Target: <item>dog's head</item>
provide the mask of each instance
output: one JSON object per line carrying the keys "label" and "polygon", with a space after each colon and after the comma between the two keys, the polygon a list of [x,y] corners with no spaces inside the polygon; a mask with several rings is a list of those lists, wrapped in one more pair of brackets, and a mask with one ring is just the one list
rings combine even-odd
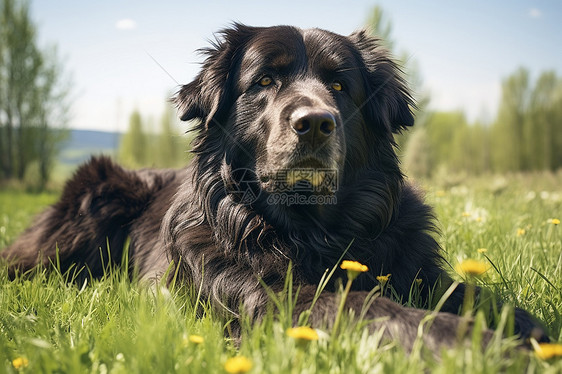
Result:
{"label": "dog's head", "polygon": [[[347,37],[317,29],[304,30],[287,26],[261,28],[249,27],[237,24],[221,33],[216,43],[204,51],[207,56],[201,71],[194,81],[182,87],[176,97],[182,120],[199,119],[198,134],[193,146],[194,153],[208,165],[222,163],[221,172],[225,184],[237,183],[236,170],[252,170],[258,189],[269,193],[304,184],[315,190],[332,193],[343,185],[354,182],[364,170],[376,170],[386,175],[399,173],[393,146],[393,134],[413,124],[412,103],[399,69],[376,39],[361,31]],[[329,172],[337,173],[337,184],[325,181]]]}

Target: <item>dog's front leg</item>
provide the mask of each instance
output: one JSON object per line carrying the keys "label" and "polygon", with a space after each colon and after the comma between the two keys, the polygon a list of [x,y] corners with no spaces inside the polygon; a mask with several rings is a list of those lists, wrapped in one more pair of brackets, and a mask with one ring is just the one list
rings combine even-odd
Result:
{"label": "dog's front leg", "polygon": [[[407,352],[411,351],[420,330],[424,346],[434,352],[438,352],[442,347],[452,347],[473,335],[473,320],[450,313],[434,313],[430,311],[406,307],[400,305],[385,297],[376,297],[370,302],[365,302],[370,295],[366,292],[351,292],[347,298],[344,310],[348,312],[352,311],[355,316],[363,315],[365,320],[369,321],[368,328],[373,332],[383,330],[383,337],[388,340],[398,342]],[[302,312],[309,313],[308,323],[314,327],[321,326],[332,328],[335,320],[341,298],[341,294],[331,293],[322,293],[311,308],[315,290],[314,286],[305,286],[302,290],[295,309],[295,324]],[[493,334],[492,330],[485,329],[482,333],[482,346],[487,345]]]}

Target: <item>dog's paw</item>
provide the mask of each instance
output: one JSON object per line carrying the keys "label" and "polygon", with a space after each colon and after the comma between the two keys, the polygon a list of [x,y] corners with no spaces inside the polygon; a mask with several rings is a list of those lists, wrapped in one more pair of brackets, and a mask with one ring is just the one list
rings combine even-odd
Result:
{"label": "dog's paw", "polygon": [[514,315],[514,323],[515,321],[514,330],[515,334],[520,336],[525,345],[530,345],[530,340],[533,339],[540,343],[546,343],[550,341],[547,330],[542,323],[532,316],[527,312],[523,309],[515,308]]}

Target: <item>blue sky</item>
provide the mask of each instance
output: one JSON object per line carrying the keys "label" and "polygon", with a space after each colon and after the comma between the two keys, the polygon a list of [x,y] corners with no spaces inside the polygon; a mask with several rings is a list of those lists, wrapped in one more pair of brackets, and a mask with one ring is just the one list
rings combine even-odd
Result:
{"label": "blue sky", "polygon": [[72,118],[68,126],[72,128],[125,131],[129,114],[136,108],[156,122],[167,104],[166,99],[181,84],[189,82],[197,73],[201,60],[195,49],[206,46],[215,32],[235,21],[258,26],[289,24],[304,28],[317,27],[347,35],[364,25],[370,10],[375,5],[381,5],[393,24],[393,38],[397,43],[397,52],[405,52],[418,63],[425,89],[431,93],[431,107],[440,110],[463,109],[471,120],[493,118],[501,92],[501,80],[521,66],[529,68],[535,78],[542,70],[553,69],[562,75],[562,2],[541,0],[489,1],[313,1],[280,0],[274,1],[159,1],[56,1],[34,0],[31,5],[33,17],[39,27],[41,45],[57,44],[58,54],[74,82]]}

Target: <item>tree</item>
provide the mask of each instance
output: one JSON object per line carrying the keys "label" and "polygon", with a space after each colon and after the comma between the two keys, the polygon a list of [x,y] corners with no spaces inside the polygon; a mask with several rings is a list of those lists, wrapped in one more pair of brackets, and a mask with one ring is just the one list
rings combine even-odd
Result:
{"label": "tree", "polygon": [[552,140],[553,138],[553,151],[551,165],[551,170],[555,170],[562,167],[562,96],[562,78],[557,78],[557,87],[553,93],[552,104],[552,114],[556,121],[551,124],[553,133]]}
{"label": "tree", "polygon": [[160,132],[158,135],[158,143],[156,148],[158,165],[164,167],[169,167],[183,165],[186,157],[182,157],[185,150],[178,140],[179,136],[174,127],[174,122],[175,114],[173,109],[171,106],[167,106],[160,122]]}
{"label": "tree", "polygon": [[141,116],[137,109],[131,115],[129,121],[129,127],[127,132],[123,136],[120,144],[119,153],[119,160],[128,166],[135,167],[145,166],[147,161],[148,143],[147,137],[143,128]]}
{"label": "tree", "polygon": [[555,170],[562,167],[562,133],[559,129],[562,122],[562,79],[558,78],[554,71],[547,71],[542,73],[535,82],[531,81],[530,74],[526,68],[520,68],[504,80],[502,86],[502,95],[498,115],[492,129],[492,160],[495,171]]}
{"label": "tree", "polygon": [[410,174],[416,177],[431,177],[437,172],[466,172],[472,174],[480,174],[489,170],[490,165],[489,156],[490,151],[489,140],[489,132],[487,127],[479,123],[469,124],[466,119],[464,113],[460,111],[452,112],[434,112],[430,115],[425,127],[415,130],[409,140],[408,145],[404,158],[404,164]]}
{"label": "tree", "polygon": [[499,172],[524,170],[529,168],[527,160],[524,156],[524,130],[529,104],[529,72],[524,68],[520,68],[513,74],[505,79],[502,84],[502,95],[498,112],[498,116],[492,130],[492,144],[494,168]]}
{"label": "tree", "polygon": [[431,155],[431,150],[426,128],[422,127],[414,132],[409,138],[407,151],[404,155],[403,162],[404,166],[407,171],[407,175],[416,178],[426,178],[431,176],[433,169],[432,160],[430,159]]}
{"label": "tree", "polygon": [[371,33],[375,36],[379,38],[384,45],[389,51],[393,51],[395,44],[395,42],[392,37],[392,23],[386,16],[383,9],[379,6],[374,6],[367,19],[367,26]]}
{"label": "tree", "polygon": [[66,100],[68,91],[62,83],[62,69],[57,60],[55,52],[49,53],[38,48],[36,40],[36,29],[30,17],[28,3],[11,0],[0,0],[0,67],[0,179],[17,178],[22,181],[29,165],[34,162],[40,164],[39,186],[43,188],[47,182],[59,144],[65,137],[64,128],[67,122],[68,104]]}
{"label": "tree", "polygon": [[[423,82],[417,62],[405,51],[398,53],[396,50],[396,43],[392,36],[392,22],[388,18],[380,6],[375,6],[370,13],[367,19],[367,28],[373,36],[380,38],[380,42],[393,54],[396,56],[405,74],[411,92],[415,94],[416,108],[414,108],[416,120],[416,128],[411,132],[405,132],[396,136],[396,140],[399,146],[403,147],[407,146],[409,137],[418,129],[423,128],[429,119],[427,110],[430,100],[430,96],[428,92],[423,90]],[[416,148],[417,152],[421,148]]]}
{"label": "tree", "polygon": [[556,109],[562,104],[556,96],[556,88],[562,83],[558,80],[554,71],[542,72],[530,94],[529,109],[524,129],[525,149],[525,158],[528,159],[528,164],[532,169],[549,170],[554,170],[558,165],[555,157],[556,143],[556,139],[558,135],[555,127],[561,118],[557,116]]}

